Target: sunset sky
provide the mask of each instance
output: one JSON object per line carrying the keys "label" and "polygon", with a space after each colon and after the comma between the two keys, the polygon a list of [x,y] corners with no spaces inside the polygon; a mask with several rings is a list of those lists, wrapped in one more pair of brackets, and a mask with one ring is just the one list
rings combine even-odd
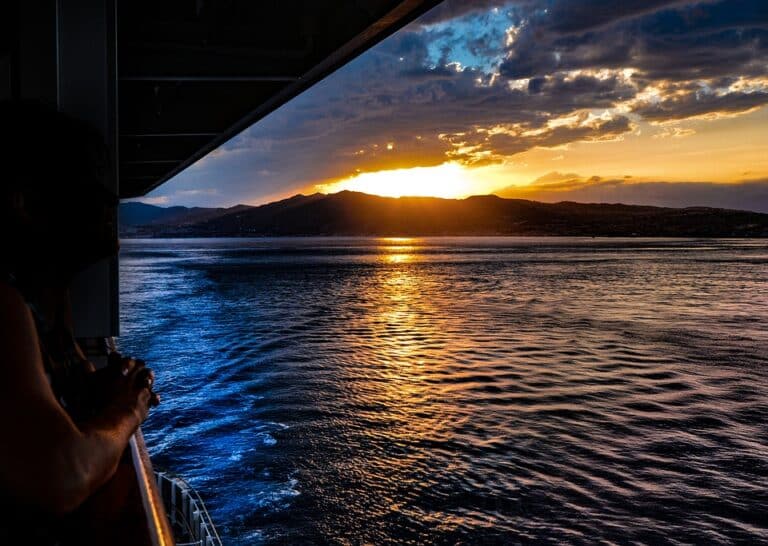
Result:
{"label": "sunset sky", "polygon": [[675,206],[702,205],[768,211],[768,2],[764,0],[693,1],[689,0],[519,0],[512,2],[485,0],[448,0],[240,135],[143,199],[160,205],[227,206],[239,203],[258,204],[299,193],[332,192],[349,189],[384,195],[428,195],[456,197],[487,193],[547,201],[625,202]]}

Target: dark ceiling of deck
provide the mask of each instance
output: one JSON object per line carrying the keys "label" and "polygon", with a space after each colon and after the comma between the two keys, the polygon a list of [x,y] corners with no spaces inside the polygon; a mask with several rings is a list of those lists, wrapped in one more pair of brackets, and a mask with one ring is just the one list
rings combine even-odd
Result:
{"label": "dark ceiling of deck", "polygon": [[118,30],[119,177],[121,197],[140,196],[161,184],[357,55],[439,2],[435,0],[234,0],[216,2],[203,0],[133,0],[119,3]]}

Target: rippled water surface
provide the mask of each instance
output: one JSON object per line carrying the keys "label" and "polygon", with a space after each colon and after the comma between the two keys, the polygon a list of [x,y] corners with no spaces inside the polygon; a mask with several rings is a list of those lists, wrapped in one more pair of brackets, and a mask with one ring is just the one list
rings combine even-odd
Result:
{"label": "rippled water surface", "polygon": [[468,238],[430,239],[124,240],[122,251],[122,350],[145,357],[156,370],[163,401],[144,427],[155,465],[181,473],[202,493],[226,544],[411,544],[626,543],[719,544],[768,542],[768,248],[765,241]]}

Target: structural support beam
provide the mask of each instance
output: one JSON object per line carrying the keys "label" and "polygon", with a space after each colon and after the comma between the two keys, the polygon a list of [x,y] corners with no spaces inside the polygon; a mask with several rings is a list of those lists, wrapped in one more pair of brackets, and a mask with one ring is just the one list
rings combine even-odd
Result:
{"label": "structural support beam", "polygon": [[174,165],[182,162],[185,159],[163,159],[161,160],[134,160],[124,161],[122,165],[160,165],[169,164]]}
{"label": "structural support beam", "polygon": [[180,133],[124,133],[119,136],[129,138],[173,138],[196,137],[213,137],[218,136],[219,133],[211,132],[184,132]]}
{"label": "structural support beam", "polygon": [[[60,110],[90,123],[100,130],[111,153],[112,164],[104,183],[112,193],[119,195],[117,167],[117,109],[116,0],[58,0],[56,14],[58,105]],[[119,283],[117,257],[95,264],[78,276],[72,285],[73,315],[76,336],[81,337],[105,337],[119,335]]]}
{"label": "structural support beam", "polygon": [[302,78],[295,76],[152,76],[143,75],[139,76],[130,76],[120,77],[121,82],[139,81],[144,82],[294,82]]}

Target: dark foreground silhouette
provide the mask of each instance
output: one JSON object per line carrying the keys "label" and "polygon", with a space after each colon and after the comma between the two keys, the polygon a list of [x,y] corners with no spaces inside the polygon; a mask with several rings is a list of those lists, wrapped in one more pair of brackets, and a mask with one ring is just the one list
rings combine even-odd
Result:
{"label": "dark foreground silhouette", "polygon": [[0,409],[3,448],[0,452],[0,508],[6,519],[0,524],[0,544],[66,545],[82,543],[102,521],[96,517],[122,461],[129,439],[147,416],[150,405],[157,403],[152,393],[154,374],[143,362],[112,353],[107,365],[97,371],[74,337],[69,286],[74,276],[87,266],[113,254],[119,249],[114,227],[117,198],[101,184],[108,160],[106,147],[95,129],[39,103],[24,102],[0,102],[0,164],[4,170],[0,175]]}

